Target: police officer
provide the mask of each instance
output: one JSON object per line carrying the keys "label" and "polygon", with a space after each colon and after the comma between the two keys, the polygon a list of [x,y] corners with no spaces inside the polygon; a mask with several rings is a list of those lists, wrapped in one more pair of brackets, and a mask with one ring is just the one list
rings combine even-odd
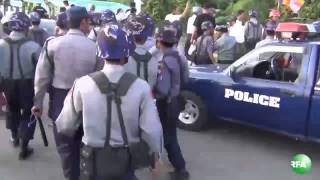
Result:
{"label": "police officer", "polygon": [[217,39],[214,45],[214,49],[215,53],[214,52],[214,57],[217,63],[224,64],[229,64],[233,63],[236,59],[235,60],[236,42],[235,37],[229,36],[227,26],[223,25],[220,25],[215,28]]}
{"label": "police officer", "polygon": [[134,51],[130,56],[128,62],[125,66],[125,69],[129,72],[130,72],[147,81],[151,87],[154,87],[156,81],[158,69],[158,61],[154,58],[152,57],[151,53],[149,53],[147,48],[145,45],[146,40],[148,35],[147,22],[147,21],[144,17],[140,16],[137,16],[132,18],[128,21],[126,25],[133,35],[134,42],[136,47]]}
{"label": "police officer", "polygon": [[66,12],[61,12],[63,13],[59,13],[57,17],[56,23],[55,36],[61,36],[65,35],[68,31],[67,16]]}
{"label": "police officer", "polygon": [[[96,45],[84,35],[89,32],[89,16],[85,8],[75,6],[67,10],[67,18],[70,29],[66,35],[54,38],[47,42],[47,46],[43,50],[41,54],[36,68],[35,83],[35,91],[34,106],[31,111],[37,116],[41,116],[42,110],[43,100],[46,92],[51,88],[50,92],[49,113],[49,117],[54,121],[56,120],[63,106],[63,102],[75,79],[95,71],[97,63],[96,58]],[[71,139],[65,136],[57,134],[56,127],[54,126],[54,132],[57,148],[61,158],[65,177],[71,180],[75,180],[78,179],[79,173],[79,153],[81,137],[80,136],[74,139]]]}
{"label": "police officer", "polygon": [[[71,91],[68,95],[61,113],[56,121],[58,132],[73,136],[79,127],[79,124],[83,124],[84,134],[82,141],[85,146],[95,148],[104,148],[106,143],[115,148],[122,148],[125,141],[121,128],[121,120],[123,120],[125,132],[129,144],[137,142],[142,136],[153,152],[159,153],[162,146],[162,130],[155,104],[151,95],[151,89],[147,83],[141,79],[137,79],[133,80],[131,85],[128,85],[128,90],[125,95],[120,97],[121,104],[122,118],[116,112],[117,107],[115,102],[109,104],[106,100],[106,95],[100,91],[100,84],[93,79],[91,75],[82,77],[76,81]],[[128,47],[128,43],[125,32],[117,25],[114,24],[106,26],[103,32],[99,35],[97,40],[98,46],[98,53],[100,58],[105,60],[105,64],[103,70],[98,72],[104,77],[107,77],[110,83],[116,83],[120,86],[124,85],[122,79],[127,74],[123,66],[128,60],[129,52]],[[135,179],[133,169],[128,169],[124,179]],[[109,178],[98,177],[94,173],[91,180],[104,180]],[[106,128],[109,120],[110,122],[110,129]],[[83,120],[77,119],[82,114]],[[104,86],[108,81],[103,81]],[[110,113],[110,118],[107,117]],[[108,137],[108,131],[110,136]]]}
{"label": "police officer", "polygon": [[19,159],[23,160],[29,157],[34,151],[28,146],[29,142],[33,138],[35,127],[35,121],[30,121],[31,110],[33,103],[34,92],[33,87],[34,71],[41,49],[41,47],[35,42],[27,40],[26,35],[25,35],[31,25],[29,17],[25,14],[21,12],[17,12],[10,16],[8,22],[9,29],[12,31],[8,37],[0,40],[0,52],[1,56],[0,67],[0,79],[4,80],[3,84],[4,92],[7,102],[7,106],[6,127],[11,130],[11,141],[16,148],[21,143],[21,150],[19,154]]}
{"label": "police officer", "polygon": [[153,34],[155,27],[155,23],[152,18],[153,17],[150,17],[147,13],[143,12],[142,12],[138,14],[140,15],[138,16],[141,16],[145,18],[147,22],[146,27],[146,33],[147,39],[145,43],[146,48],[149,50],[155,45],[155,39],[153,38]]}
{"label": "police officer", "polygon": [[96,41],[97,35],[101,32],[101,28],[102,30],[104,26],[110,23],[115,23],[117,21],[116,18],[115,14],[110,10],[106,10],[102,12],[101,15],[100,19],[101,25],[102,26],[93,28],[88,36],[88,38],[94,41]]}
{"label": "police officer", "polygon": [[163,128],[164,140],[164,145],[167,151],[169,159],[175,170],[172,174],[172,179],[186,179],[190,176],[186,168],[185,161],[181,152],[177,137],[177,124],[178,116],[180,112],[179,102],[180,88],[182,80],[181,76],[183,71],[180,65],[179,61],[181,61],[178,52],[173,48],[177,41],[174,31],[170,30],[164,30],[160,32],[158,38],[160,51],[163,53],[163,60],[161,61],[160,68],[156,85],[155,90],[156,99],[157,99],[156,103],[160,117],[160,120]]}
{"label": "police officer", "polygon": [[203,64],[212,64],[212,62],[214,62],[213,54],[214,42],[213,36],[214,30],[214,26],[211,21],[206,21],[201,24],[201,31],[203,31],[203,34],[199,37],[198,38],[196,44],[196,49],[194,61],[196,65]]}
{"label": "police officer", "polygon": [[29,29],[28,34],[28,38],[36,42],[42,47],[44,44],[44,43],[49,36],[48,32],[44,29],[39,27],[41,20],[41,19],[40,15],[36,12],[31,12],[29,15],[31,21],[32,27]]}

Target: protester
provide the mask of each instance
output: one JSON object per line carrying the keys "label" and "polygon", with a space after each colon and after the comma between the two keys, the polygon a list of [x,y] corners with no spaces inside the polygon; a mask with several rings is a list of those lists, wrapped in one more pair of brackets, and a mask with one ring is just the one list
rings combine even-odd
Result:
{"label": "protester", "polygon": [[[67,18],[70,29],[66,35],[54,38],[47,42],[46,48],[41,53],[36,69],[35,80],[35,91],[34,106],[32,109],[33,114],[37,116],[41,116],[43,109],[43,103],[46,92],[49,91],[50,99],[48,116],[54,121],[56,120],[62,108],[64,100],[74,82],[74,80],[80,77],[96,71],[99,62],[96,56],[96,48],[95,43],[90,40],[85,35],[90,32],[89,15],[84,7],[79,7],[75,6],[68,9],[67,12]],[[54,124],[53,130],[58,152],[62,161],[62,165],[65,177],[70,180],[77,180],[80,172],[79,162],[81,137],[81,131],[77,134],[76,138],[71,138],[57,133],[56,125]]]}
{"label": "protester", "polygon": [[227,26],[223,25],[220,25],[215,28],[217,39],[214,45],[214,54],[213,54],[215,61],[216,62],[220,64],[232,64],[236,59],[235,60],[236,41],[234,37],[230,36],[229,35]]}
{"label": "protester", "polygon": [[245,20],[245,11],[243,10],[239,10],[237,14],[237,19],[235,24],[230,28],[230,32],[229,35],[234,37],[236,40],[237,41],[236,48],[235,58],[237,59],[243,56],[246,52],[246,48],[244,44],[245,40],[244,34],[245,32],[245,28],[244,24]]}
{"label": "protester", "polygon": [[0,70],[1,78],[3,78],[3,87],[7,103],[6,126],[11,132],[11,136],[10,141],[14,147],[21,145],[21,149],[19,153],[19,159],[23,160],[29,157],[33,153],[33,149],[29,147],[29,141],[33,139],[36,123],[36,121],[30,119],[31,113],[30,109],[32,108],[33,102],[34,92],[33,88],[34,74],[35,67],[41,50],[41,47],[36,43],[27,39],[26,34],[31,24],[29,17],[25,14],[21,12],[18,12],[11,15],[8,20],[8,26],[12,31],[8,37],[0,40],[0,55],[1,53]]}
{"label": "protester", "polygon": [[185,46],[185,53],[189,60],[190,58],[187,53],[190,47],[191,43],[190,44],[193,31],[194,26],[193,25],[197,16],[201,14],[201,10],[202,11],[200,7],[196,6],[192,8],[192,15],[193,16],[189,17],[187,24],[187,36]]}
{"label": "protester", "polygon": [[180,14],[179,9],[177,7],[173,7],[171,13],[167,15],[166,14],[165,20],[172,22],[177,21],[178,21],[182,18],[188,17],[187,16],[189,12],[190,7],[190,3],[191,2],[187,1],[184,11]]}
{"label": "protester", "polygon": [[246,22],[244,31],[245,43],[244,43],[246,47],[247,52],[250,51],[255,48],[256,44],[263,39],[263,27],[259,22],[257,19],[258,13],[254,10],[250,10],[249,12],[250,20],[247,22]]}
{"label": "protester", "polygon": [[208,21],[210,21],[213,25],[215,28],[215,19],[212,14],[211,7],[212,6],[208,3],[204,3],[202,7],[202,14],[197,16],[195,20],[193,25],[194,25],[191,41],[193,42],[191,43],[195,43],[197,38],[201,36],[203,33],[202,29],[201,31],[201,26],[203,22]]}

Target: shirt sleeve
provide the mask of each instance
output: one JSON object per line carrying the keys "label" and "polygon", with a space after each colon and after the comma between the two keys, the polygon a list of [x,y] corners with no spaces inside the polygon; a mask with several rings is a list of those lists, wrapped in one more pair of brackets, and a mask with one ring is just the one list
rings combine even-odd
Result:
{"label": "shirt sleeve", "polygon": [[49,58],[48,60],[49,55],[47,54],[48,52],[48,46],[45,45],[40,54],[36,68],[34,84],[35,95],[34,100],[34,105],[36,105],[38,107],[42,108],[43,104],[44,97],[46,93],[51,81],[53,77],[53,68],[51,64]]}
{"label": "shirt sleeve", "polygon": [[211,38],[209,38],[206,45],[207,49],[206,47],[207,51],[208,52],[206,53],[211,54],[214,52],[214,40]]}
{"label": "shirt sleeve", "polygon": [[139,124],[142,134],[142,138],[147,142],[150,147],[152,151],[158,153],[162,151],[163,141],[162,128],[159,117],[157,109],[155,105],[154,99],[153,99],[151,94],[151,90],[148,86],[144,92],[143,98],[140,107],[141,114],[140,117],[140,124]]}
{"label": "shirt sleeve", "polygon": [[64,134],[68,136],[72,137],[78,129],[82,121],[81,117],[82,107],[82,101],[80,91],[79,92],[80,88],[77,85],[76,80],[72,88],[65,99],[63,108],[55,123],[57,128],[58,133]]}
{"label": "shirt sleeve", "polygon": [[197,31],[198,29],[201,25],[200,24],[199,26],[200,22],[199,16],[197,16],[193,24],[196,28]]}

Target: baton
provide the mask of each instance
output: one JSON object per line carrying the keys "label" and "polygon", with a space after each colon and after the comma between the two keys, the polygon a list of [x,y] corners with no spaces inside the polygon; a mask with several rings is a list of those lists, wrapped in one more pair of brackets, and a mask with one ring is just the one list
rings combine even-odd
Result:
{"label": "baton", "polygon": [[43,123],[40,117],[39,118],[33,115],[31,116],[34,116],[35,120],[39,122],[39,125],[41,134],[43,141],[45,147],[48,147],[48,142],[45,130],[43,124]]}

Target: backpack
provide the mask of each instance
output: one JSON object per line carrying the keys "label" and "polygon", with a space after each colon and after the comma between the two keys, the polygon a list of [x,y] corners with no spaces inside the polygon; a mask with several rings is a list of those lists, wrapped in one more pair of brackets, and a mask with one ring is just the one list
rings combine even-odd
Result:
{"label": "backpack", "polygon": [[137,78],[137,76],[127,72],[120,79],[118,83],[111,83],[107,77],[103,72],[99,71],[89,75],[94,81],[98,87],[101,93],[106,95],[107,107],[107,112],[112,112],[112,101],[114,101],[116,105],[122,137],[124,142],[124,147],[113,147],[110,145],[111,127],[111,113],[107,113],[106,127],[107,131],[106,136],[105,143],[103,148],[97,148],[85,145],[81,150],[80,161],[80,169],[81,171],[80,180],[90,180],[97,176],[107,179],[121,179],[131,168],[133,170],[150,166],[152,162],[151,154],[149,156],[149,147],[146,142],[141,139],[139,143],[133,143],[129,144],[121,109],[121,97],[126,95],[131,86]]}
{"label": "backpack", "polygon": [[148,82],[148,75],[149,77],[148,70],[148,64],[152,57],[152,56],[148,51],[146,54],[142,55],[139,54],[134,51],[131,56],[132,56],[136,63],[137,67],[136,66],[137,70],[137,76],[141,78],[142,78],[141,75],[141,64],[143,64],[144,76],[143,78]]}
{"label": "backpack", "polygon": [[46,31],[43,29],[30,29],[28,33],[29,40],[30,39],[34,41],[40,45],[42,48],[45,42],[47,37],[44,35],[46,35]]}
{"label": "backpack", "polygon": [[196,50],[192,56],[193,61],[196,65],[201,64],[203,64],[203,62],[211,62],[210,58],[208,54],[206,54],[206,57],[202,56],[201,51],[203,48],[207,48],[205,47],[203,47],[203,42],[206,37],[211,36],[209,35],[202,35],[200,39],[200,43],[199,46],[196,46]]}

